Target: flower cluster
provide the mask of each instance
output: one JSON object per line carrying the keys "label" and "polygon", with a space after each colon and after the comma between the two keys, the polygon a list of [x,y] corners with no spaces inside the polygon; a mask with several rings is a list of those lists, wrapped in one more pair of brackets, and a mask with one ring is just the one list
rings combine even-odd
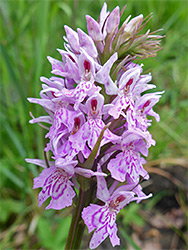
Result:
{"label": "flower cluster", "polygon": [[[31,159],[26,159],[26,161],[43,167],[44,169],[39,176],[34,179],[34,188],[42,188],[38,197],[39,207],[47,198],[51,197],[51,202],[45,209],[62,209],[72,205],[73,199],[76,195],[75,189],[83,189],[80,180],[87,178],[87,182],[96,175],[96,187],[95,198],[91,204],[83,209],[82,217],[90,232],[95,230],[90,243],[90,248],[94,250],[108,235],[113,246],[121,244],[117,235],[116,216],[121,209],[129,203],[136,200],[137,202],[149,198],[151,194],[147,196],[143,193],[140,183],[140,177],[148,180],[149,176],[143,165],[148,154],[148,148],[155,143],[148,129],[152,122],[147,116],[153,116],[159,122],[159,115],[153,111],[153,107],[159,100],[163,92],[142,93],[156,87],[150,83],[152,74],[143,74],[143,66],[132,62],[137,57],[155,56],[159,46],[161,36],[154,35],[149,31],[142,35],[138,34],[145,25],[142,14],[129,21],[129,16],[119,29],[120,19],[120,12],[118,6],[111,12],[107,12],[107,6],[104,2],[98,22],[86,15],[88,35],[80,29],[76,31],[65,25],[66,36],[64,45],[65,50],[58,49],[62,59],[58,60],[48,57],[49,62],[51,63],[53,76],[49,79],[41,76],[42,88],[39,98],[27,98],[31,102],[43,106],[48,115],[32,119],[29,123],[46,123],[50,125],[46,136],[48,142],[44,150],[52,152],[51,160],[47,162],[43,160]],[[98,147],[91,165],[85,166],[87,161],[96,147]]]}

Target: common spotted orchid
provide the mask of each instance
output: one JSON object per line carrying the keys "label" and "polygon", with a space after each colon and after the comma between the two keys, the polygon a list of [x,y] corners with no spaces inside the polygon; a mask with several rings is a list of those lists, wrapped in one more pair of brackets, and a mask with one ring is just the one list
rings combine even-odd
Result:
{"label": "common spotted orchid", "polygon": [[47,58],[51,64],[53,76],[49,78],[41,77],[42,87],[39,98],[28,98],[29,102],[41,105],[48,114],[36,118],[31,114],[32,118],[29,123],[37,123],[48,131],[45,136],[47,142],[44,149],[45,155],[45,160],[33,159],[26,159],[27,162],[43,167],[43,171],[34,180],[34,188],[42,188],[38,197],[39,207],[51,196],[50,204],[45,209],[62,209],[73,205],[73,216],[65,249],[79,249],[85,223],[90,232],[94,231],[89,245],[92,250],[97,247],[109,236],[112,246],[119,245],[120,241],[117,235],[116,217],[120,210],[133,201],[139,202],[152,196],[147,195],[142,191],[141,180],[150,178],[144,167],[150,146],[156,144],[148,130],[152,123],[148,116],[153,116],[159,122],[159,116],[153,109],[154,105],[158,102],[163,92],[150,93],[156,86],[150,83],[152,79],[151,74],[143,74],[143,64],[135,63],[135,60],[155,56],[160,47],[160,41],[162,37],[149,30],[145,33],[141,33],[148,20],[141,15],[134,18],[129,17],[120,25],[120,18],[122,14],[118,6],[111,12],[107,11],[107,3],[103,4],[98,22],[88,15],[86,17],[88,34],[78,28],[76,31],[65,25],[64,49],[58,49],[61,59]]}
{"label": "common spotted orchid", "polygon": [[[104,177],[98,175],[97,180],[97,198],[103,202],[105,202],[103,206],[95,204],[91,204],[87,207],[83,209],[82,217],[90,232],[95,230],[89,245],[91,249],[95,249],[103,241],[104,241],[107,236],[109,236],[113,247],[116,245],[120,245],[120,240],[117,235],[117,226],[115,222],[116,221],[116,217],[119,211],[130,202],[137,200],[141,201],[142,199],[146,199],[152,196],[151,195],[147,196],[143,193],[139,192],[139,193],[135,191],[137,185],[133,186],[134,185],[125,185],[118,188],[114,191],[108,190],[106,182]],[[100,166],[98,164],[98,172],[101,172]],[[143,196],[139,196],[140,193]]]}

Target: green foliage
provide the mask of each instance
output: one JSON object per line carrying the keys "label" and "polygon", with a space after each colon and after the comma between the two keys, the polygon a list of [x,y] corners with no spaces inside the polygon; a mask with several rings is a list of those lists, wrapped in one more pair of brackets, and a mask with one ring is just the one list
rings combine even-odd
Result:
{"label": "green foliage", "polygon": [[[39,79],[41,75],[50,77],[51,67],[46,58],[47,54],[60,60],[60,56],[54,48],[63,48],[63,41],[62,37],[65,33],[63,26],[67,25],[75,29],[77,27],[86,30],[85,14],[89,14],[97,20],[103,0],[79,1],[66,0],[60,1],[25,1],[1,0],[0,9],[1,20],[0,25],[0,60],[1,64],[0,107],[1,132],[0,139],[1,145],[0,150],[1,162],[0,177],[1,199],[1,208],[0,217],[3,230],[9,230],[3,241],[2,249],[15,249],[20,248],[29,249],[41,247],[47,249],[63,249],[66,234],[70,218],[63,218],[58,222],[53,219],[56,214],[48,211],[49,217],[41,217],[44,211],[38,208],[37,199],[38,191],[32,190],[32,178],[38,175],[38,167],[25,163],[24,158],[43,158],[44,138],[45,131],[36,125],[30,125],[28,122],[30,118],[29,114],[30,110],[36,117],[45,113],[38,105],[30,104],[25,98],[30,97],[38,97],[41,86]],[[186,126],[187,106],[187,70],[188,66],[187,53],[187,14],[185,1],[157,1],[151,0],[126,2],[127,7],[123,15],[125,19],[130,13],[133,17],[141,13],[146,16],[153,11],[153,18],[147,26],[152,30],[160,28],[164,29],[160,34],[166,34],[166,38],[162,41],[164,49],[158,53],[158,57],[144,60],[144,70],[150,69],[153,76],[152,83],[157,84],[157,91],[165,89],[165,93],[156,107],[155,111],[161,115],[161,123],[154,122],[150,130],[158,145],[150,149],[149,160],[169,157],[174,158],[186,157],[187,151],[187,144],[186,140],[187,130]],[[26,237],[24,244],[16,245],[13,235],[15,226],[26,222],[28,229],[34,216],[40,216],[37,228],[39,242],[32,243],[31,239],[36,232]],[[132,221],[137,224],[142,223],[138,213],[140,205],[132,204],[122,214],[125,225]],[[125,1],[108,0],[108,9],[112,10],[118,4],[122,10]],[[151,209],[155,202],[149,202],[147,206]],[[16,217],[14,221],[9,221],[12,216]],[[127,234],[126,239],[131,242]]]}
{"label": "green foliage", "polygon": [[123,237],[130,245],[134,250],[141,250],[138,245],[134,242],[126,231],[121,228],[121,233]]}
{"label": "green foliage", "polygon": [[119,214],[119,216],[123,216],[122,222],[125,227],[133,223],[137,225],[142,226],[144,225],[144,219],[140,216],[138,212],[139,212],[140,208],[140,204],[134,203],[130,203],[132,204],[129,204],[126,208],[121,210]]}
{"label": "green foliage", "polygon": [[58,224],[57,228],[54,230],[52,228],[51,222],[43,217],[39,218],[37,229],[39,239],[42,245],[43,246],[47,249],[55,249],[53,250],[60,249],[64,249],[66,241],[68,234],[68,229],[70,226],[71,220],[71,216],[66,216],[68,217],[63,218]]}
{"label": "green foliage", "polygon": [[163,191],[157,194],[148,200],[147,204],[145,205],[145,209],[151,210],[161,199],[169,194],[169,192],[170,191],[167,190]]}
{"label": "green foliage", "polygon": [[1,223],[5,223],[8,219],[10,214],[14,214],[14,215],[18,214],[22,211],[24,206],[22,202],[20,201],[13,200],[11,199],[6,199],[8,200],[3,200],[1,201],[0,214],[0,221]]}

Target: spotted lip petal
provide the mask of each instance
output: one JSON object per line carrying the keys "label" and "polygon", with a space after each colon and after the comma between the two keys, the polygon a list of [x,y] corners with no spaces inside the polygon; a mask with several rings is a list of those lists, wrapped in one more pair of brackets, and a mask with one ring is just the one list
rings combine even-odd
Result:
{"label": "spotted lip petal", "polygon": [[[109,236],[112,246],[119,245],[120,241],[117,235],[117,227],[115,222],[117,213],[134,198],[134,192],[130,191],[126,191],[114,192],[111,196],[107,188],[106,179],[102,176],[97,176],[97,197],[105,203],[103,206],[93,204],[83,209],[82,213],[82,217],[84,221],[88,228],[89,232],[95,230],[89,245],[91,249],[95,249],[103,241]],[[98,172],[102,172],[99,164],[98,166]]]}
{"label": "spotted lip petal", "polygon": [[61,108],[55,112],[53,120],[53,123],[49,131],[46,135],[46,139],[47,137],[51,140],[50,141],[47,148],[46,147],[46,151],[51,150],[52,150],[53,153],[56,160],[59,157],[64,157],[67,159],[71,160],[77,155],[79,151],[76,149],[72,147],[72,143],[68,141],[68,136],[71,134],[75,134],[85,122],[85,118],[83,113],[79,111],[72,111],[65,108]]}
{"label": "spotted lip petal", "polygon": [[57,148],[56,152],[54,152],[54,159],[62,159],[62,157],[67,161],[69,161],[73,159],[73,158],[80,152],[72,147],[72,143],[69,141],[65,141],[62,145]]}
{"label": "spotted lip petal", "polygon": [[51,167],[44,169],[42,172],[38,177],[34,178],[34,184],[33,189],[37,188],[42,187],[42,191],[40,192],[38,197],[39,207],[40,207],[45,200],[49,197],[51,196],[51,200],[50,204],[45,208],[47,209],[51,209],[49,208],[60,210],[58,209],[63,209],[64,207],[71,206],[73,197],[76,195],[72,187],[73,185],[69,179],[70,178],[63,169],[57,168],[55,166],[51,166]]}
{"label": "spotted lip petal", "polygon": [[87,141],[88,145],[91,149],[93,149],[101,132],[105,125],[100,119],[95,119],[97,120],[90,120],[85,123],[75,135],[70,135],[69,140],[74,144],[72,144],[74,148],[83,152],[86,143]]}
{"label": "spotted lip petal", "polygon": [[161,96],[164,92],[162,91],[163,92],[159,92],[146,94],[142,96],[138,99],[136,100],[134,110],[128,110],[127,115],[127,119],[129,128],[131,128],[132,126],[133,129],[142,131],[149,135],[147,139],[149,144],[155,145],[155,142],[151,140],[151,135],[148,134],[147,128],[151,125],[151,121],[147,119],[147,115],[150,115],[155,117],[158,122],[160,119],[159,115],[153,111],[153,107],[159,100]]}
{"label": "spotted lip petal", "polygon": [[114,119],[118,119],[120,115],[126,115],[123,112],[123,110],[125,110],[129,107],[130,109],[130,104],[132,108],[133,104],[129,98],[122,96],[119,98],[115,100],[117,100],[114,105],[110,108],[108,112]]}
{"label": "spotted lip petal", "polygon": [[83,209],[82,216],[82,217],[90,232],[96,229],[93,235],[89,245],[90,249],[94,249],[104,241],[108,234],[113,245],[113,246],[118,245],[119,245],[120,242],[118,237],[117,236],[117,227],[115,223],[116,215],[116,213],[111,213],[107,205],[103,206],[99,206],[94,204],[91,204],[91,205]]}
{"label": "spotted lip petal", "polygon": [[[136,97],[134,91],[139,81],[139,78],[142,71],[142,67],[138,65],[134,66],[135,67],[130,68],[124,73],[121,76],[119,81],[118,82],[119,89],[118,90],[118,95],[115,99],[112,106],[109,111],[109,114],[115,118],[113,119],[118,119],[120,115],[126,116],[125,115],[123,111],[124,110],[128,109],[127,108],[135,110],[134,109],[134,100]],[[140,89],[143,87],[141,86],[139,89]]]}
{"label": "spotted lip petal", "polygon": [[[147,196],[142,192],[141,186],[136,183],[132,183],[125,185],[121,186],[115,190],[111,195],[108,189],[105,178],[102,176],[97,176],[97,198],[103,201],[105,204],[101,206],[95,204],[91,204],[87,207],[83,209],[82,213],[82,217],[87,227],[88,227],[89,233],[95,230],[89,245],[91,249],[95,249],[97,247],[109,236],[111,242],[113,247],[120,244],[120,240],[117,235],[116,217],[119,211],[125,206],[129,203],[136,200],[138,202],[144,199],[151,197],[151,194]],[[98,163],[97,170],[98,172],[103,173],[100,166]],[[137,197],[134,197],[136,193]]]}
{"label": "spotted lip petal", "polygon": [[[84,153],[85,146],[87,142],[87,144],[91,150],[93,149],[99,137],[102,130],[105,126],[105,124],[102,119],[102,114],[104,103],[104,98],[101,94],[97,93],[96,93],[89,98],[86,103],[88,119],[82,126],[78,131],[76,134],[70,135],[69,139],[72,144],[73,148],[77,149],[78,151],[82,151],[83,155]],[[114,134],[108,129],[106,129],[101,143],[101,146],[109,142],[116,143],[117,140],[119,140],[119,137]]]}
{"label": "spotted lip petal", "polygon": [[148,152],[148,148],[147,144],[142,140],[145,139],[144,135],[145,134],[138,131],[131,131],[127,130],[122,136],[122,140],[121,144],[122,148],[122,152],[116,155],[117,156],[109,161],[107,168],[111,173],[112,177],[118,181],[123,182],[124,182],[128,175],[132,180],[134,182],[138,182],[139,178],[140,175],[147,179],[148,177],[147,173],[142,166],[140,152],[144,153],[146,156]]}

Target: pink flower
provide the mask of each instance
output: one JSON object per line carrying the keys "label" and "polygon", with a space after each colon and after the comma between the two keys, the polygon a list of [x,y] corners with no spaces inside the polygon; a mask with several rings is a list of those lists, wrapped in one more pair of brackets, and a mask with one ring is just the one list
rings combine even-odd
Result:
{"label": "pink flower", "polygon": [[136,131],[132,130],[132,131],[128,130],[122,135],[121,146],[121,148],[122,152],[116,155],[116,157],[110,160],[107,167],[110,172],[111,172],[111,176],[115,179],[121,182],[123,182],[129,177],[131,178],[134,183],[135,181],[135,183],[139,181],[139,177],[140,175],[146,179],[150,178],[149,177],[146,170],[144,169],[142,164],[146,162],[145,161],[140,155],[141,152],[144,156],[148,156],[148,147],[144,141],[145,138],[143,133]]}
{"label": "pink flower", "polygon": [[51,197],[51,201],[49,205],[45,208],[48,209],[55,209],[59,210],[72,205],[72,200],[73,198],[76,194],[73,188],[73,184],[70,180],[71,177],[64,169],[55,167],[56,166],[50,166],[49,168],[45,168],[42,172],[38,177],[34,178],[34,182],[33,189],[37,188],[42,187],[42,191],[39,193],[38,198],[39,207],[41,206],[44,201]]}
{"label": "pink flower", "polygon": [[155,87],[155,85],[147,84],[151,80],[151,76],[149,75],[142,75],[141,77],[142,67],[140,66],[135,64],[131,64],[129,63],[127,71],[122,74],[118,82],[118,87],[119,87],[117,96],[113,101],[113,105],[109,111],[109,114],[115,118],[113,119],[118,119],[120,115],[126,116],[123,110],[130,109],[134,110],[135,101],[140,98],[140,94],[148,89]]}
{"label": "pink flower", "polygon": [[96,44],[97,48],[99,49],[101,53],[103,53],[105,44],[105,39],[107,35],[113,32],[114,32],[114,28],[116,32],[114,33],[117,33],[118,28],[120,21],[120,14],[118,5],[112,12],[107,12],[107,5],[108,4],[104,3],[100,14],[99,22],[95,21],[93,18],[88,15],[86,15],[87,25],[88,32],[90,36]]}
{"label": "pink flower", "polygon": [[149,120],[147,119],[147,115],[154,116],[157,122],[159,122],[160,118],[158,114],[153,111],[153,107],[159,100],[164,91],[163,92],[159,92],[146,94],[136,100],[134,109],[132,112],[131,110],[127,112],[127,119],[129,127],[134,129],[137,128],[141,130],[142,131],[146,132],[148,127],[151,125],[151,120]]}
{"label": "pink flower", "polygon": [[[82,126],[76,134],[70,135],[69,139],[72,143],[73,148],[74,148],[80,151],[84,154],[84,150],[85,148],[86,142],[91,150],[92,150],[101,132],[105,125],[105,124],[102,120],[102,115],[104,103],[104,97],[100,94],[95,94],[88,99],[86,103],[86,111],[88,119],[87,120]],[[108,129],[106,129],[104,133],[104,136],[101,143],[101,146],[109,142],[115,142],[120,139],[119,138],[119,137],[115,135]]]}
{"label": "pink flower", "polygon": [[72,205],[72,200],[76,194],[73,188],[74,184],[71,182],[71,178],[76,174],[79,174],[89,179],[92,176],[106,176],[106,174],[99,172],[94,172],[89,169],[84,169],[79,167],[75,167],[78,162],[76,161],[66,161],[66,159],[61,159],[59,158],[56,163],[56,167],[53,162],[49,162],[50,166],[49,168],[46,167],[46,163],[42,160],[32,159],[26,159],[27,162],[35,164],[43,167],[44,169],[39,176],[34,178],[34,182],[33,189],[37,188],[42,187],[42,191],[39,193],[38,198],[39,207],[51,196],[51,202],[45,209],[55,209],[59,210]]}
{"label": "pink flower", "polygon": [[[120,245],[120,240],[117,235],[117,226],[115,222],[116,221],[116,217],[119,211],[125,206],[132,201],[137,200],[147,199],[147,198],[151,197],[151,194],[147,196],[140,191],[138,188],[135,193],[133,185],[125,185],[118,188],[113,192],[113,190],[108,190],[107,185],[105,179],[101,176],[97,176],[97,198],[106,203],[102,206],[94,204],[90,204],[90,206],[84,208],[82,213],[82,217],[89,230],[89,233],[95,230],[89,245],[90,249],[94,249],[100,245],[102,241],[103,241],[109,236],[112,246]],[[144,196],[134,197],[136,193]],[[101,172],[100,166],[98,164],[98,172]],[[132,187],[132,192],[131,190]]]}

